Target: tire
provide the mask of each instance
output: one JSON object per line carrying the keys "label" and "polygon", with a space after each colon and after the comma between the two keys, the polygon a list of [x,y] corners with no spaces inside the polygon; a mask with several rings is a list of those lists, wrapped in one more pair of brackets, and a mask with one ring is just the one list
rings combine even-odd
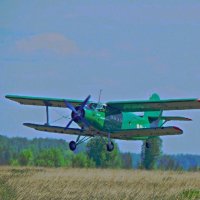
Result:
{"label": "tire", "polygon": [[114,150],[114,144],[111,140],[110,144],[105,145],[107,146],[107,151],[110,152]]}
{"label": "tire", "polygon": [[76,142],[75,141],[71,141],[69,144],[69,147],[71,151],[74,151],[76,148]]}
{"label": "tire", "polygon": [[151,146],[152,145],[148,142],[146,142],[145,145],[148,150]]}

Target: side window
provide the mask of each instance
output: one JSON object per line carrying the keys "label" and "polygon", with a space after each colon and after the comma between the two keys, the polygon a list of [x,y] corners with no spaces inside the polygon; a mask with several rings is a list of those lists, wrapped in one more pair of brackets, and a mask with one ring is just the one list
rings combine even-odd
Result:
{"label": "side window", "polygon": [[106,108],[105,104],[104,106],[103,104],[102,107],[98,110],[101,112],[105,112]]}

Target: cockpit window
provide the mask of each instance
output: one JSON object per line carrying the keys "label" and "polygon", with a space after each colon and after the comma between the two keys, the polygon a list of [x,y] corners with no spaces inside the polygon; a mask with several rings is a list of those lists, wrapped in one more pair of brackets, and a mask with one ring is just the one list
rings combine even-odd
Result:
{"label": "cockpit window", "polygon": [[87,105],[87,109],[96,110],[100,112],[105,112],[106,108],[106,105],[103,104],[91,103]]}
{"label": "cockpit window", "polygon": [[87,109],[94,110],[96,109],[97,105],[96,103],[91,103],[87,105]]}
{"label": "cockpit window", "polygon": [[98,104],[96,109],[100,112],[105,112],[106,106],[103,104]]}

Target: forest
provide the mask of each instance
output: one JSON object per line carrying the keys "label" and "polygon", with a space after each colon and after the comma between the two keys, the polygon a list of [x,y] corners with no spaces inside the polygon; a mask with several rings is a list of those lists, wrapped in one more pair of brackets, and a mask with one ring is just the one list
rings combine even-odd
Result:
{"label": "forest", "polygon": [[43,138],[37,138],[30,140],[31,139],[16,137],[10,138],[0,135],[0,165],[23,166],[32,166],[55,167],[68,167],[91,168],[111,168],[134,169],[145,169],[149,170],[153,169],[168,170],[174,170],[195,171],[200,170],[200,155],[165,155],[162,151],[162,140],[158,137],[150,139],[151,145],[149,149],[145,149],[145,144],[142,145],[141,150],[141,154],[129,153],[120,152],[117,143],[114,142],[115,148],[113,152],[107,152],[103,141],[99,138],[93,138],[86,143],[80,145],[75,152],[71,152],[68,147],[68,143],[63,140]]}

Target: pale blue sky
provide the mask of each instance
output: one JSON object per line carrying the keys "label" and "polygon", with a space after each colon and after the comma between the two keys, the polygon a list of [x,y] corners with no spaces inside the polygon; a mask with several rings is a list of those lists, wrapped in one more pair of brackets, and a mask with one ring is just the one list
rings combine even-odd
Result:
{"label": "pale blue sky", "polygon": [[[56,97],[75,98],[81,99],[91,94],[93,100],[97,100],[99,89],[103,89],[102,101],[133,99],[147,99],[152,93],[156,92],[160,94],[161,98],[200,98],[200,78],[199,74],[200,70],[200,2],[196,0],[170,0],[166,1],[154,0],[96,1],[88,0],[84,1],[48,0],[22,1],[1,0],[0,5],[0,107],[1,114],[0,119],[1,126],[0,131],[3,135],[13,136],[42,137],[54,137],[54,134],[38,132],[22,126],[22,122],[44,122],[44,108],[18,105],[3,98],[7,94],[15,94]],[[163,137],[163,149],[165,153],[187,153],[200,154],[199,142],[200,138],[199,126],[200,122],[200,110],[190,111],[164,112],[168,115],[176,114],[192,118],[194,122],[174,122],[169,124],[178,126],[184,130],[184,134],[180,136]],[[126,151],[140,152],[141,142],[118,142],[121,150]],[[73,137],[55,134],[55,138],[63,138],[68,141]],[[63,114],[70,113],[65,110],[55,109]],[[52,111],[53,119],[59,117],[56,112]],[[62,121],[63,126],[67,122]]]}

